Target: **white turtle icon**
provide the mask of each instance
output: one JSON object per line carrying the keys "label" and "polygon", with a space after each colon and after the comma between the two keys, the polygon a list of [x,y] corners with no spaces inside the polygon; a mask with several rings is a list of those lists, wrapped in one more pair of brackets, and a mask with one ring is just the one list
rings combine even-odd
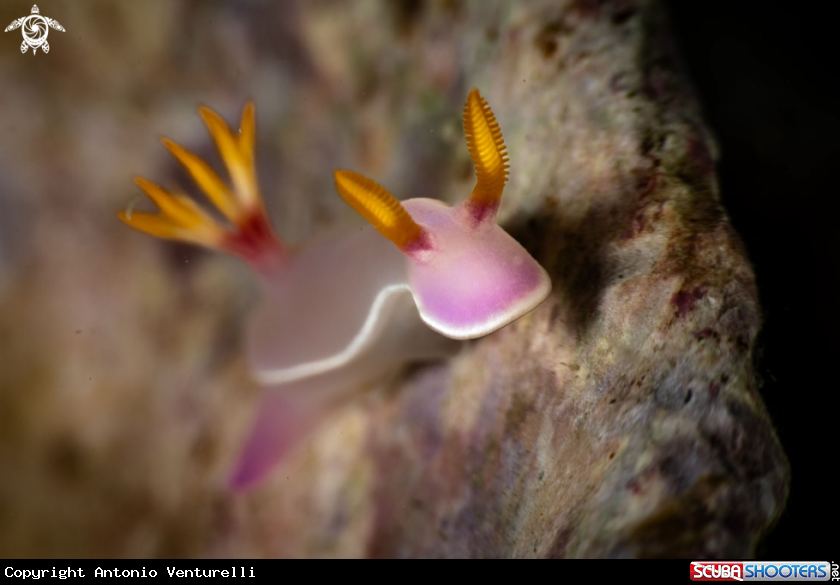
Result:
{"label": "white turtle icon", "polygon": [[21,52],[25,53],[30,46],[33,50],[33,56],[39,47],[47,54],[49,51],[49,45],[47,41],[48,31],[48,27],[65,33],[65,30],[57,21],[40,15],[37,5],[33,5],[30,15],[15,20],[6,28],[4,32],[14,30],[22,26],[23,42],[21,45]]}

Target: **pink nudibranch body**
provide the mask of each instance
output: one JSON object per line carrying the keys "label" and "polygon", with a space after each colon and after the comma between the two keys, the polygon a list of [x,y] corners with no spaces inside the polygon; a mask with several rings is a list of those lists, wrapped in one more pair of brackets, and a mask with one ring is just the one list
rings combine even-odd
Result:
{"label": "pink nudibranch body", "polygon": [[542,268],[521,245],[495,223],[494,216],[476,222],[472,217],[472,208],[463,205],[451,208],[437,200],[415,199],[403,203],[413,218],[433,235],[433,248],[426,259],[408,262],[408,282],[422,320],[432,329],[452,339],[469,339],[483,336],[504,326],[536,307],[550,293],[550,280]]}
{"label": "pink nudibranch body", "polygon": [[233,190],[202,160],[167,139],[163,143],[182,164],[232,225],[223,226],[184,195],[172,194],[142,178],[135,181],[160,208],[160,215],[124,212],[119,215],[126,224],[159,237],[187,241],[233,253],[251,264],[263,282],[264,298],[250,320],[247,333],[247,353],[254,377],[269,389],[234,476],[234,487],[251,486],[343,395],[390,372],[407,362],[439,358],[452,353],[452,339],[474,339],[495,331],[535,308],[551,291],[550,277],[525,249],[494,222],[507,175],[507,156],[498,125],[487,103],[473,89],[463,110],[467,145],[476,168],[477,184],[470,197],[454,208],[434,199],[412,199],[401,203],[375,182],[350,171],[335,171],[337,192],[373,225],[361,230],[340,231],[318,237],[297,249],[288,249],[272,232],[259,194],[254,163],[255,120],[253,104],[245,106],[239,134],[233,133],[215,113],[203,107],[200,111],[229,169]]}

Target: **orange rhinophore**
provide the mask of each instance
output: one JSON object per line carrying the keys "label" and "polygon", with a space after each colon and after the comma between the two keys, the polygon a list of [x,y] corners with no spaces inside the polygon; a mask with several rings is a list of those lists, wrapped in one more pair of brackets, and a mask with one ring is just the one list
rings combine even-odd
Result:
{"label": "orange rhinophore", "polygon": [[385,189],[368,178],[351,171],[335,171],[335,178],[336,188],[341,197],[369,222],[385,237],[401,249],[409,248],[421,241],[423,236],[423,230],[411,217],[406,211],[402,204]]}
{"label": "orange rhinophore", "polygon": [[463,124],[468,148],[476,171],[477,181],[469,199],[474,204],[491,207],[495,211],[498,207],[509,172],[508,157],[500,128],[492,111],[486,102],[474,88],[470,93],[463,111]]}

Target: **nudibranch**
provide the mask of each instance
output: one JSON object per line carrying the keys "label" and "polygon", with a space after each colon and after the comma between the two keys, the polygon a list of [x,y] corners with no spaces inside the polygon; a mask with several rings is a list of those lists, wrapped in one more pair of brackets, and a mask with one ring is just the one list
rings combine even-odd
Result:
{"label": "nudibranch", "polygon": [[260,195],[255,167],[255,111],[252,102],[243,109],[239,133],[233,132],[217,114],[203,106],[199,111],[230,174],[230,186],[201,158],[164,137],[163,142],[225,219],[223,224],[190,198],[138,177],[134,181],[159,208],[158,215],[127,210],[118,215],[128,225],[157,237],[188,242],[230,253],[245,259],[260,277],[264,294],[247,327],[246,350],[254,378],[269,389],[233,478],[234,487],[253,485],[341,396],[398,368],[406,362],[441,358],[452,353],[454,339],[473,339],[493,332],[535,308],[551,291],[549,276],[525,249],[496,224],[495,218],[508,174],[507,154],[499,127],[487,103],[473,89],[464,108],[464,126],[468,148],[476,169],[477,183],[470,197],[454,208],[432,199],[411,199],[401,203],[375,182],[351,171],[335,171],[337,192],[372,225],[322,235],[297,248],[288,247],[273,232]]}

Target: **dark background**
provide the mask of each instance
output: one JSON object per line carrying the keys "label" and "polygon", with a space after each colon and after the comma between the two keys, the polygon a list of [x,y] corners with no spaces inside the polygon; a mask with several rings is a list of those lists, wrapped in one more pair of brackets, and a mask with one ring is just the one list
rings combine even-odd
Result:
{"label": "dark background", "polygon": [[761,391],[793,470],[788,508],[774,531],[758,549],[759,558],[786,560],[830,560],[837,552],[836,531],[831,528],[837,482],[833,468],[837,453],[837,394],[840,387],[831,365],[839,359],[836,279],[838,264],[837,227],[840,120],[836,82],[840,54],[835,19],[807,4],[791,5],[784,11],[773,3],[739,2],[720,3],[676,0],[669,2],[674,34],[722,153],[718,168],[723,202],[755,265],[765,327],[759,337],[756,364],[762,384]]}

